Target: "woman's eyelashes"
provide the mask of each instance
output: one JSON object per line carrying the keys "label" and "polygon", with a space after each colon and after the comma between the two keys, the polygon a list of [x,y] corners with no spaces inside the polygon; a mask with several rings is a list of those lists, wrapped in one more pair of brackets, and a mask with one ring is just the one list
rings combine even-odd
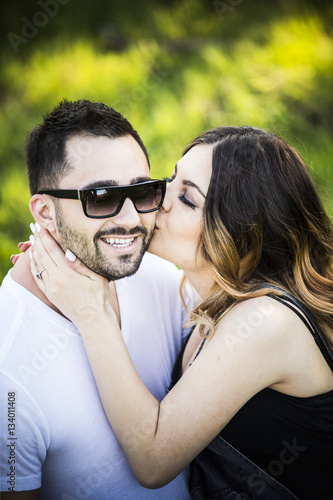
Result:
{"label": "woman's eyelashes", "polygon": [[178,198],[181,202],[188,206],[192,209],[194,210],[196,209],[196,205],[195,205],[191,202],[185,197],[185,192],[183,192]]}
{"label": "woman's eyelashes", "polygon": [[[193,203],[185,196],[186,192],[187,191],[183,191],[178,197],[179,200],[184,204],[194,210],[196,209],[196,205]],[[166,177],[163,179],[167,181],[167,183],[171,183],[175,178],[176,176],[174,173],[170,178]]]}

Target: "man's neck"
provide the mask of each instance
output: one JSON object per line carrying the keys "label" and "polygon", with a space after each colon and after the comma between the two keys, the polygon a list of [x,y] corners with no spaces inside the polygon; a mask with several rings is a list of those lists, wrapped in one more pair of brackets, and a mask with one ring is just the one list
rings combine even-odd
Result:
{"label": "man's neck", "polygon": [[[33,276],[30,269],[30,262],[29,251],[26,251],[18,260],[12,269],[11,274],[12,279],[18,283],[32,293],[37,297],[49,307],[59,314],[64,316],[58,308],[52,303],[48,299],[45,294],[41,291],[37,285]],[[116,314],[119,323],[120,325],[120,315],[118,299],[115,284],[112,280],[109,285],[111,292],[111,298],[112,306]]]}

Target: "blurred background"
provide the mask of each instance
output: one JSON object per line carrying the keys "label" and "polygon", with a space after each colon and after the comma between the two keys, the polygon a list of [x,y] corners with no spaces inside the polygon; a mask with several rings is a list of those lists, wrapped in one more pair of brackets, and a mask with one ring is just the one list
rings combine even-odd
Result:
{"label": "blurred background", "polygon": [[0,7],[0,253],[0,281],[11,266],[9,256],[17,251],[17,242],[28,239],[32,219],[28,208],[29,196],[24,157],[24,142],[27,132],[64,97],[71,100],[83,98],[105,102],[124,114],[139,132],[150,152],[153,177],[169,175],[187,143],[204,129],[220,125],[252,125],[276,132],[296,146],[303,156],[318,186],[329,214],[333,218],[333,40],[332,36],[333,2],[321,0],[96,0],[3,0]]}

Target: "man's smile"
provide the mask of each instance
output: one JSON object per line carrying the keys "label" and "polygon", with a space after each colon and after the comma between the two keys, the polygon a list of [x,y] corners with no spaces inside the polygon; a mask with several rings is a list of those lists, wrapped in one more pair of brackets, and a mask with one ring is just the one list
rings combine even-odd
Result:
{"label": "man's smile", "polygon": [[128,238],[122,238],[114,237],[116,238],[111,237],[109,238],[104,238],[104,242],[105,241],[109,244],[115,247],[123,248],[131,245],[135,238],[134,237]]}

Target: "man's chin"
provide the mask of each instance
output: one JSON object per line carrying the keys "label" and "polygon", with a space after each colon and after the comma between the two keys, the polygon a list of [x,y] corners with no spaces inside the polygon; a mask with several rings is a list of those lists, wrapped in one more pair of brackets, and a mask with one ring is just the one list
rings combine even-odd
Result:
{"label": "man's chin", "polygon": [[134,251],[117,255],[112,252],[108,251],[108,247],[103,244],[96,245],[96,253],[94,256],[82,255],[81,261],[92,271],[110,281],[115,281],[135,274],[138,270],[148,245],[150,242],[150,238],[145,237]]}
{"label": "man's chin", "polygon": [[122,273],[121,272],[108,277],[107,278],[109,282],[112,281],[116,281],[127,277],[132,276],[138,271],[139,267],[140,266],[136,266],[136,267],[126,271]]}
{"label": "man's chin", "polygon": [[96,266],[91,270],[100,275],[104,277],[109,281],[115,281],[127,277],[134,275],[138,270],[140,266],[144,253],[142,251],[138,256],[134,256],[130,254],[121,256],[118,260],[117,264],[113,265],[107,264]]}

